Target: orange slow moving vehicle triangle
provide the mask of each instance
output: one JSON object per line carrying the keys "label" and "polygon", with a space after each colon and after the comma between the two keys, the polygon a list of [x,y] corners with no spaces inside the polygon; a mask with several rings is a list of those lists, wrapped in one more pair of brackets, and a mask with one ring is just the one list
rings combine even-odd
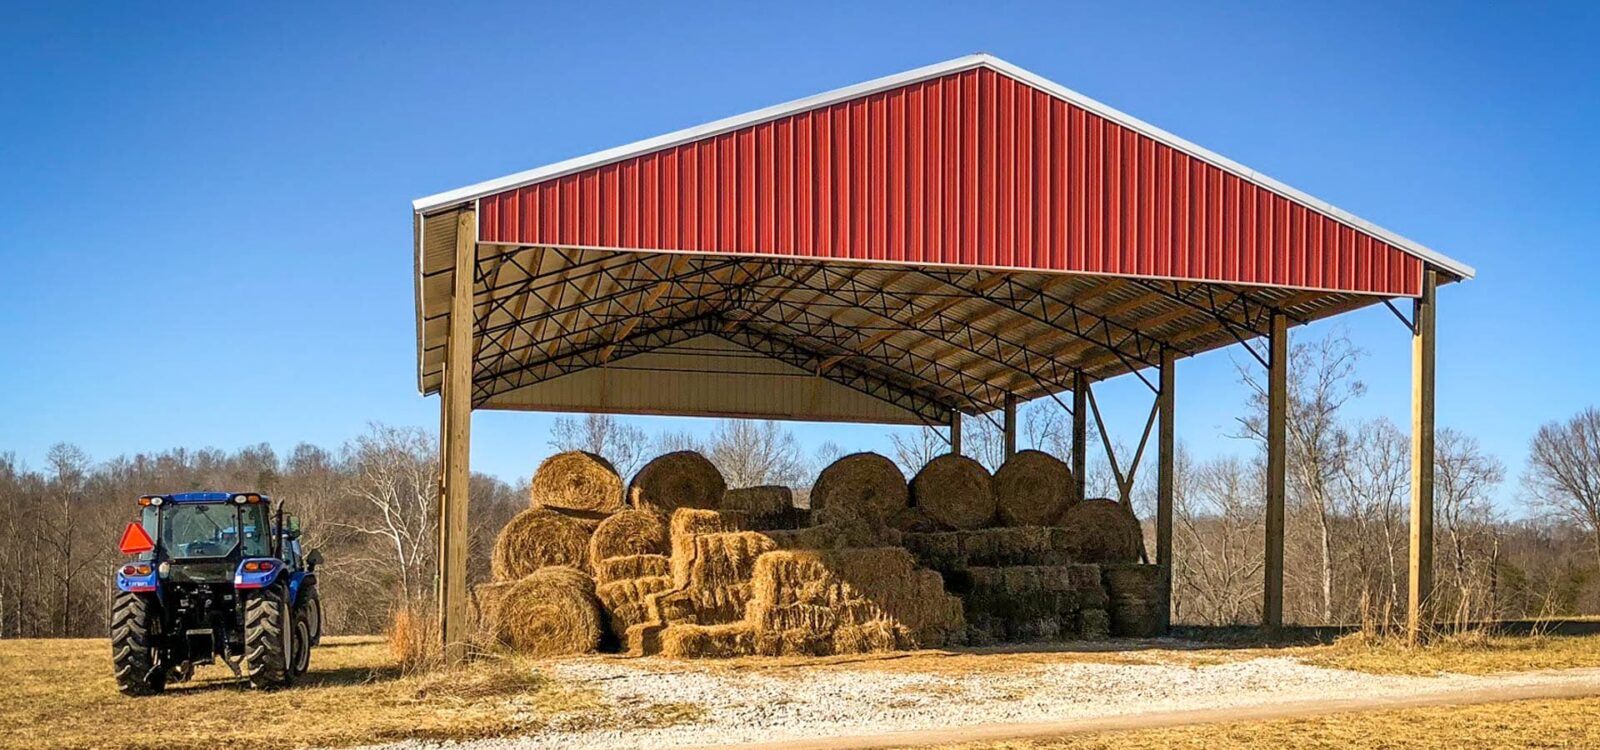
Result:
{"label": "orange slow moving vehicle triangle", "polygon": [[131,522],[125,530],[120,543],[120,551],[124,554],[137,554],[152,551],[155,545],[152,539],[139,522]]}

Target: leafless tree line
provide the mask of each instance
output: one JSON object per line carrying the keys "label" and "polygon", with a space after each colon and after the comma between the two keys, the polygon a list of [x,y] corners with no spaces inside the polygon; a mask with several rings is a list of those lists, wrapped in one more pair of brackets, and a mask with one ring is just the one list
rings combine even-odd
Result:
{"label": "leafless tree line", "polygon": [[[429,597],[433,586],[433,529],[437,498],[437,452],[433,436],[420,430],[376,425],[334,451],[302,443],[283,457],[264,444],[234,451],[179,449],[94,462],[75,446],[58,445],[49,450],[44,468],[30,471],[10,455],[0,455],[0,567],[0,637],[104,636],[114,566],[123,560],[116,547],[123,526],[137,518],[136,497],[147,494],[210,490],[264,491],[302,520],[304,542],[326,556],[320,583],[328,625],[334,632],[378,632],[401,601]],[[521,493],[496,478],[476,474],[472,481],[472,577],[487,578],[487,551],[495,533],[525,502]]]}
{"label": "leafless tree line", "polygon": [[[233,451],[179,449],[95,462],[73,445],[53,446],[38,470],[0,453],[0,621],[0,637],[102,636],[119,531],[136,516],[133,500],[141,494],[217,489],[265,491],[302,519],[306,544],[324,550],[322,589],[330,627],[337,632],[379,632],[400,605],[427,600],[432,595],[438,466],[435,437],[423,430],[375,425],[334,451],[303,443],[281,457],[265,444]],[[1298,623],[1343,623],[1404,611],[1410,480],[1409,437],[1388,419],[1352,420],[1343,411],[1365,391],[1353,373],[1361,354],[1341,335],[1295,346],[1291,353],[1285,618]],[[1519,498],[1527,507],[1495,505],[1506,470],[1469,435],[1446,428],[1437,435],[1435,610],[1448,617],[1470,620],[1600,612],[1600,411],[1591,408],[1566,421],[1547,424],[1534,436]],[[1238,433],[1243,455],[1198,460],[1181,448],[1175,459],[1174,621],[1202,624],[1252,623],[1259,617],[1262,587],[1265,393],[1256,373],[1240,368],[1250,396]],[[735,487],[782,483],[803,494],[821,468],[847,451],[829,441],[808,453],[788,429],[772,421],[723,420],[702,436],[688,431],[655,434],[607,415],[558,417],[548,440],[553,450],[584,449],[607,457],[626,478],[658,453],[691,448],[707,455]],[[470,580],[487,578],[487,553],[499,528],[526,505],[526,486],[473,475]],[[1021,445],[1067,457],[1071,446],[1069,420],[1053,403],[1037,402],[1023,409]],[[909,474],[949,448],[941,431],[924,428],[893,435],[894,456]],[[992,419],[967,417],[963,449],[993,470],[1004,460],[1003,437]],[[1102,452],[1092,451],[1087,480],[1091,496],[1118,497],[1115,476]],[[1147,524],[1153,516],[1153,469],[1141,469],[1132,499]]]}

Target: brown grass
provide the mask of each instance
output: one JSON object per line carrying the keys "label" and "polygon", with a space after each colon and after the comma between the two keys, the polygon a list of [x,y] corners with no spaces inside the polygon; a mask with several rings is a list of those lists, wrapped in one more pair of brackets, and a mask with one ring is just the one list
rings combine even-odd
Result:
{"label": "brown grass", "polygon": [[999,522],[1006,526],[1044,526],[1057,523],[1068,506],[1078,500],[1071,470],[1066,463],[1047,453],[1035,450],[1024,450],[1011,457],[994,473],[993,482]]}
{"label": "brown grass", "polygon": [[710,509],[718,507],[726,490],[725,480],[715,466],[701,454],[693,451],[678,451],[659,456],[646,464],[634,477],[628,487],[629,504],[633,507],[668,514],[679,508],[695,508]]}
{"label": "brown grass", "polygon": [[968,457],[956,454],[944,454],[928,462],[910,482],[912,504],[934,521],[947,529],[964,530],[983,528],[994,520],[996,512],[991,475],[983,465]]}
{"label": "brown grass", "polygon": [[461,671],[405,673],[382,637],[331,637],[313,652],[310,670],[295,688],[270,692],[250,691],[221,664],[198,668],[193,681],[173,686],[160,696],[134,699],[119,695],[112,677],[109,646],[104,640],[0,640],[0,663],[6,666],[6,699],[0,702],[0,750],[91,748],[111,750],[206,750],[219,747],[248,750],[365,744],[407,739],[464,740],[506,736],[536,731],[564,712],[592,713],[596,721],[616,721],[592,693],[559,685],[526,660],[505,658],[480,661]]}
{"label": "brown grass", "polygon": [[583,570],[589,570],[589,530],[580,522],[550,509],[538,508],[523,511],[514,516],[499,533],[491,557],[491,570],[496,580],[505,581],[519,580],[541,568],[551,566],[569,566]]}
{"label": "brown grass", "polygon": [[876,453],[864,452],[845,456],[833,462],[820,473],[810,492],[810,506],[813,511],[831,507],[844,507],[868,518],[887,519],[909,505],[908,481],[893,460]]}
{"label": "brown grass", "polygon": [[1380,674],[1425,675],[1452,673],[1481,675],[1505,672],[1579,668],[1600,668],[1600,635],[1578,636],[1496,636],[1477,631],[1442,637],[1423,647],[1411,647],[1396,639],[1371,640],[1358,633],[1343,638],[1331,645],[1286,650],[1286,654],[1298,657],[1314,665]]}
{"label": "brown grass", "polygon": [[1600,697],[1556,700],[1534,700],[1447,707],[1432,707],[1338,714],[1303,719],[1226,723],[1040,739],[927,746],[921,750],[1277,750],[1284,748],[1384,748],[1394,750],[1455,750],[1466,747],[1481,750],[1521,748],[1600,748]]}
{"label": "brown grass", "polygon": [[537,467],[530,484],[531,507],[545,507],[597,513],[609,513],[623,508],[623,489],[621,480],[612,464],[601,456],[583,451],[567,451],[550,456]]}

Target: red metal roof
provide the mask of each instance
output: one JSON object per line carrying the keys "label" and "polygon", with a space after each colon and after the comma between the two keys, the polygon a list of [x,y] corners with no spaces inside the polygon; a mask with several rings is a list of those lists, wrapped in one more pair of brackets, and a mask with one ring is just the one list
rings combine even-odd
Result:
{"label": "red metal roof", "polygon": [[1422,262],[1389,243],[990,68],[977,68],[915,83],[487,196],[480,201],[483,242],[777,255],[1145,276],[1408,295],[1418,292]]}

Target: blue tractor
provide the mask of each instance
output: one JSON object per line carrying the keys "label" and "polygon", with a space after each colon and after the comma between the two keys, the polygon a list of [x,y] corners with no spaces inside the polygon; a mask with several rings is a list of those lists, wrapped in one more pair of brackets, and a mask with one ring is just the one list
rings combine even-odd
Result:
{"label": "blue tractor", "polygon": [[138,696],[160,693],[168,683],[188,680],[195,666],[220,660],[255,688],[268,689],[290,685],[308,669],[311,648],[320,642],[322,617],[315,570],[322,560],[318,550],[302,554],[298,521],[272,505],[271,499],[263,494],[204,492],[140,497],[140,520],[127,526],[120,549],[134,559],[116,569],[117,590],[111,610],[111,642],[117,686],[123,694]]}

